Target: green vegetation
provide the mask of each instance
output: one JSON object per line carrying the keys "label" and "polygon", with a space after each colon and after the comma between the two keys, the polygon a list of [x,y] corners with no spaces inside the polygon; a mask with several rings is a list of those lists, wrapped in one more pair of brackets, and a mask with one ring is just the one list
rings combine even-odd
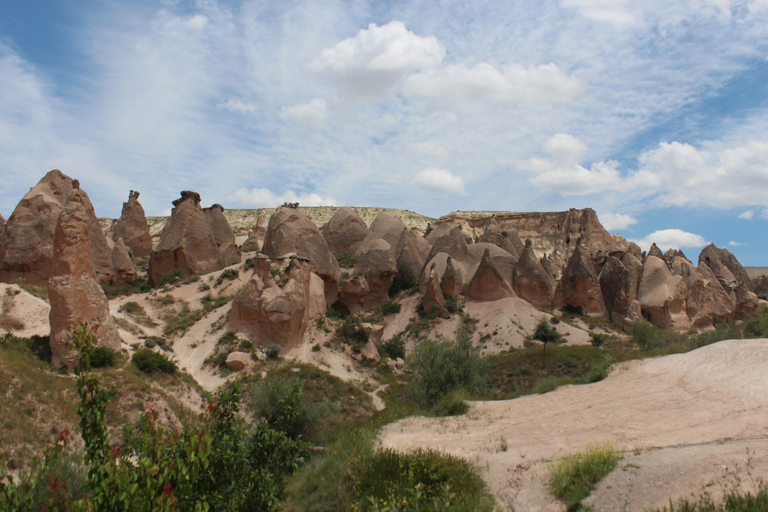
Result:
{"label": "green vegetation", "polygon": [[341,254],[337,259],[337,263],[338,261],[340,267],[345,268],[354,268],[358,261],[358,257],[354,250],[352,250]]}
{"label": "green vegetation", "polygon": [[417,277],[412,274],[408,267],[402,264],[398,264],[398,273],[395,275],[388,291],[389,296],[395,298],[400,292],[404,292],[409,295],[417,291],[419,283]]}
{"label": "green vegetation", "polygon": [[557,343],[561,341],[562,337],[546,320],[541,320],[537,325],[531,337],[533,339],[543,343],[543,355],[546,355],[546,347],[548,343]]}
{"label": "green vegetation", "polygon": [[177,369],[176,363],[170,360],[166,355],[147,349],[141,349],[132,355],[132,361],[137,368],[144,373],[150,375],[157,372],[164,373],[174,373]]}
{"label": "green vegetation", "polygon": [[379,348],[379,353],[382,358],[386,357],[390,359],[405,359],[405,346],[400,336],[398,335],[383,343]]}
{"label": "green vegetation", "polygon": [[187,277],[185,272],[181,269],[175,268],[160,278],[157,283],[154,283],[153,287],[157,289],[162,288],[167,285],[172,284],[178,281],[184,281]]}
{"label": "green vegetation", "polygon": [[114,366],[117,359],[117,353],[113,350],[103,346],[99,346],[94,349],[91,358],[91,365],[95,368],[100,368]]}
{"label": "green vegetation", "polygon": [[344,319],[336,330],[334,338],[339,342],[348,344],[354,347],[359,347],[363,345],[368,341],[371,331],[369,327],[363,326],[360,318],[353,316],[349,316]]}
{"label": "green vegetation", "polygon": [[378,308],[379,313],[385,316],[398,313],[401,311],[401,305],[398,303],[390,300]]}
{"label": "green vegetation", "polygon": [[[118,311],[124,313],[139,324],[148,327],[153,327],[157,325],[147,314],[143,306],[134,301],[129,301],[119,307]],[[173,298],[171,295],[166,296]]]}
{"label": "green vegetation", "polygon": [[550,466],[550,475],[549,484],[554,495],[564,500],[567,504],[569,511],[581,510],[581,501],[589,495],[595,484],[614,469],[619,460],[623,458],[622,451],[611,442],[596,446],[588,446],[585,451],[573,453],[560,458]]}
{"label": "green vegetation", "polygon": [[233,299],[234,299],[235,295],[224,295],[214,296],[210,294],[210,293],[201,298],[201,303],[204,311],[209,312],[219,308],[227,303]]}
{"label": "green vegetation", "polygon": [[144,277],[137,276],[131,284],[117,286],[101,285],[108,299],[112,300],[120,296],[148,293],[152,287],[146,278]]}
{"label": "green vegetation", "polygon": [[465,334],[459,334],[455,342],[428,340],[424,340],[418,344],[410,360],[414,375],[410,388],[411,398],[422,407],[427,408],[433,407],[449,393],[459,390],[463,390],[470,394],[476,394],[483,390],[484,384],[485,362],[472,342],[470,337]]}
{"label": "green vegetation", "polygon": [[714,501],[710,495],[705,495],[696,500],[683,500],[676,504],[670,504],[670,506],[661,510],[664,512],[763,512],[768,510],[768,488],[764,484],[759,487],[755,493],[747,492],[742,492],[737,489],[731,489],[726,492],[722,501]]}
{"label": "green vegetation", "polygon": [[179,331],[184,332],[202,318],[204,311],[202,310],[190,310],[189,306],[186,302],[182,302],[181,309],[177,311],[168,312],[162,317],[166,324],[163,330],[165,335],[169,335]]}
{"label": "green vegetation", "polygon": [[305,400],[301,382],[282,378],[271,378],[256,387],[253,397],[253,407],[257,417],[261,419],[272,428],[283,432],[293,439],[300,439],[308,437],[315,421]]}
{"label": "green vegetation", "polygon": [[220,286],[224,281],[228,280],[233,281],[239,279],[239,269],[229,268],[224,270],[223,270],[216,280],[214,286],[215,287]]}
{"label": "green vegetation", "polygon": [[18,285],[21,289],[34,296],[48,302],[47,291],[46,286],[37,286],[26,283],[23,279],[17,279],[11,283]]}

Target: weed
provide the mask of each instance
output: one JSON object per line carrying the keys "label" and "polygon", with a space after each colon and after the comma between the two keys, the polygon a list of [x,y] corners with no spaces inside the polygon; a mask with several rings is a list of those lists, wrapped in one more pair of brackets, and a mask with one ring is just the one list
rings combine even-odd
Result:
{"label": "weed", "polygon": [[239,275],[239,269],[229,268],[222,271],[222,272],[218,277],[215,282],[214,287],[218,287],[226,280],[234,281],[234,280],[238,279]]}
{"label": "weed", "polygon": [[175,283],[176,282],[180,282],[186,279],[186,273],[182,269],[176,268],[160,278],[157,283],[154,283],[154,288],[158,289],[162,288],[166,285]]}
{"label": "weed", "polygon": [[47,291],[46,286],[37,286],[26,283],[23,279],[17,279],[11,283],[18,285],[21,289],[34,296],[48,302]]}
{"label": "weed", "polygon": [[379,307],[378,309],[381,314],[385,316],[398,313],[401,311],[401,305],[398,303],[390,300],[384,304]]}
{"label": "weed", "polygon": [[658,336],[659,328],[646,321],[637,321],[632,326],[632,335],[634,340],[643,351],[645,351],[661,347],[661,342]]}
{"label": "weed", "polygon": [[340,255],[337,259],[340,267],[345,268],[354,268],[358,261],[358,257],[354,250],[351,250]]}
{"label": "weed", "polygon": [[[126,314],[139,324],[148,327],[153,327],[157,325],[147,314],[144,308],[138,303],[134,301],[130,301],[121,305],[118,311]],[[174,298],[169,295],[165,297]]]}
{"label": "weed", "polygon": [[163,318],[166,323],[163,331],[165,335],[169,335],[179,331],[183,332],[185,331],[202,317],[203,311],[199,310],[192,311],[186,302],[183,302],[180,310],[176,312],[169,312]]}
{"label": "weed", "polygon": [[236,295],[226,295],[212,296],[210,293],[201,298],[201,303],[204,311],[209,312],[219,308],[233,299]]}
{"label": "weed", "polygon": [[405,347],[404,343],[399,335],[397,335],[381,344],[379,351],[381,357],[387,357],[390,359],[405,359]]}
{"label": "weed", "polygon": [[370,335],[371,329],[367,327],[364,327],[358,318],[350,316],[346,318],[336,330],[335,337],[340,342],[349,344],[354,346],[358,346],[366,343]]}
{"label": "weed", "polygon": [[437,416],[458,416],[466,413],[469,408],[469,406],[465,400],[462,393],[449,393],[442,398],[434,407],[434,411]]}
{"label": "weed", "polygon": [[582,500],[588,496],[595,484],[614,469],[619,460],[623,458],[622,451],[611,442],[600,445],[588,446],[585,451],[573,453],[560,458],[550,465],[550,473],[549,484],[554,495],[566,501],[569,511],[580,510]]}
{"label": "weed", "polygon": [[176,363],[163,354],[146,349],[142,349],[133,354],[132,361],[137,368],[144,373],[151,375],[157,372],[166,373],[174,373],[177,369]]}
{"label": "weed", "polygon": [[278,344],[273,344],[268,346],[263,350],[268,359],[277,359],[282,351],[282,346]]}
{"label": "weed", "polygon": [[117,358],[117,353],[113,350],[107,347],[101,346],[97,346],[94,350],[91,356],[91,365],[96,368],[98,368],[114,366]]}
{"label": "weed", "polygon": [[572,384],[577,383],[572,378],[565,376],[560,377],[549,377],[544,379],[537,382],[532,391],[537,394],[542,394],[550,392],[555,390],[560,386]]}

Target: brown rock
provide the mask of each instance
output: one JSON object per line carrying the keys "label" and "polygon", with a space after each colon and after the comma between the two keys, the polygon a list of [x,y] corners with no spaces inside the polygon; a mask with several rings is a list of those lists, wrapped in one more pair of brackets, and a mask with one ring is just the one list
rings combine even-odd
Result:
{"label": "brown rock", "polygon": [[297,209],[280,206],[270,218],[262,251],[271,258],[277,258],[293,253],[310,260],[313,267],[313,271],[321,277],[325,284],[325,299],[328,304],[333,304],[338,298],[338,285],[341,275],[340,267],[335,257],[331,252],[324,238],[315,224],[303,213]]}
{"label": "brown rock", "polygon": [[243,370],[248,367],[252,363],[252,359],[249,353],[236,351],[229,353],[225,361],[226,366],[230,369],[238,372]]}
{"label": "brown rock", "polygon": [[690,327],[690,320],[687,314],[686,304],[687,288],[684,278],[672,274],[663,259],[649,254],[644,262],[642,275],[638,291],[638,299],[641,304],[643,312],[648,314],[655,325],[664,328],[686,329]]}
{"label": "brown rock", "polygon": [[505,250],[517,258],[522,253],[524,246],[517,232],[514,228],[505,231],[499,224],[494,215],[489,220],[484,233],[478,240],[479,243],[490,243],[498,246]]}
{"label": "brown rock", "polygon": [[702,250],[699,256],[699,264],[704,263],[712,270],[721,282],[724,288],[733,292],[741,282],[751,291],[753,291],[753,286],[752,281],[746,271],[737,260],[737,258],[726,249],[719,249],[714,244],[710,244]]}
{"label": "brown rock", "polygon": [[359,258],[355,268],[355,275],[343,281],[339,301],[349,313],[356,314],[365,311],[370,311],[384,304],[389,300],[388,291],[397,270],[397,265],[390,246],[384,239],[373,239],[365,242],[358,249]]}
{"label": "brown rock", "polygon": [[146,218],[144,209],[138,201],[139,191],[130,191],[128,201],[123,204],[121,216],[115,224],[112,236],[112,240],[116,242],[121,238],[132,254],[133,258],[140,260],[149,259],[152,248],[152,239]]}
{"label": "brown rock", "polygon": [[251,230],[246,241],[242,244],[241,248],[243,251],[252,250],[262,250],[264,239],[266,235],[267,225],[268,225],[265,217],[261,214],[257,216],[257,222],[256,227]]}
{"label": "brown rock", "polygon": [[637,299],[638,282],[643,265],[631,253],[627,252],[623,254],[611,254],[601,272],[599,277],[601,289],[605,306],[609,312],[612,320],[615,324],[623,327],[625,319],[628,315],[631,303]]}
{"label": "brown rock", "polygon": [[398,268],[398,272],[403,271],[407,271],[414,277],[418,277],[421,273],[424,267],[431,248],[428,242],[418,233],[405,227],[399,239],[398,243],[394,248],[394,252]]}
{"label": "brown rock", "polygon": [[467,295],[472,299],[480,301],[491,301],[514,296],[514,292],[508,282],[503,279],[501,272],[497,269],[492,260],[490,254],[490,249],[485,248],[482,259],[468,286]]}
{"label": "brown rock", "polygon": [[263,256],[257,256],[258,260],[252,277],[238,296],[234,299],[229,318],[229,328],[244,333],[253,341],[262,346],[266,346],[277,343],[287,350],[298,346],[303,342],[303,337],[311,317],[312,304],[324,299],[324,287],[315,288],[311,276],[311,264],[307,259],[292,257],[283,271],[287,275],[287,280],[282,288],[275,281],[271,273],[272,268],[271,261]]}
{"label": "brown rock", "polygon": [[[688,267],[681,268],[681,274],[688,282],[687,313],[691,321],[691,325],[698,328],[714,326],[731,318],[735,305],[734,301],[724,289],[706,264],[701,264],[692,273]],[[677,273],[677,268],[673,268],[673,272]]]}
{"label": "brown rock", "polygon": [[[452,228],[446,233],[435,239],[426,261],[430,262],[438,253],[443,252],[450,256],[457,262],[464,262],[468,256],[468,245],[459,228]],[[444,231],[441,224],[437,224],[442,228],[433,230],[431,236]]]}
{"label": "brown rock", "polygon": [[321,232],[327,243],[330,250],[335,257],[338,257],[345,253],[356,249],[368,234],[368,228],[363,219],[349,207],[342,207],[337,211],[323,228]]}
{"label": "brown rock", "polygon": [[762,275],[753,279],[753,289],[756,294],[768,294],[768,275]]}
{"label": "brown rock", "polygon": [[653,256],[661,259],[665,258],[662,252],[658,246],[654,243],[653,242],[648,252],[648,256]]}
{"label": "brown rock", "polygon": [[736,300],[736,304],[734,312],[734,317],[737,319],[742,319],[752,314],[759,304],[759,299],[756,294],[748,289],[745,283],[740,283],[735,291]]}
{"label": "brown rock", "polygon": [[225,216],[223,215],[224,209],[220,204],[215,204],[210,207],[203,209],[206,220],[216,242],[221,259],[225,267],[240,262],[242,258],[242,256],[236,244],[234,233]]}
{"label": "brown rock", "polygon": [[125,245],[122,238],[118,238],[112,250],[111,260],[112,268],[112,273],[111,284],[117,286],[133,283],[137,276],[137,270],[133,263],[128,249]]}
{"label": "brown rock", "polygon": [[59,215],[73,191],[72,179],[57,170],[53,170],[48,173],[23,197],[6,223],[0,243],[0,281],[11,282],[18,278],[39,286],[47,284],[51,265],[54,257],[54,234]]}
{"label": "brown rock", "polygon": [[606,311],[599,280],[592,263],[590,253],[583,244],[578,243],[575,250],[563,272],[558,289],[557,306],[571,305],[581,307],[585,313],[596,314],[602,314]]}
{"label": "brown rock", "polygon": [[163,276],[177,268],[182,270],[188,275],[196,275],[206,274],[226,267],[220,253],[216,241],[200,204],[200,197],[198,193],[189,191],[181,191],[181,197],[173,202],[174,207],[171,213],[171,217],[163,229],[158,246],[151,252],[149,270],[150,280],[156,284]]}
{"label": "brown rock", "polygon": [[437,222],[433,228],[426,233],[425,238],[430,246],[435,244],[438,239],[449,234],[454,227],[449,222],[443,221],[441,222]]}
{"label": "brown rock", "polygon": [[445,255],[447,256],[446,260],[445,269],[442,276],[441,283],[441,289],[442,293],[448,295],[453,298],[456,298],[461,292],[463,288],[463,281],[458,273],[456,268],[454,265],[452,257]]}
{"label": "brown rock", "polygon": [[435,269],[435,265],[433,262],[429,274],[429,279],[427,283],[427,287],[423,301],[423,308],[425,313],[430,314],[437,312],[444,307],[445,302],[439,278]]}
{"label": "brown rock", "polygon": [[68,345],[67,331],[77,322],[87,323],[96,333],[99,345],[119,351],[120,341],[116,327],[109,312],[108,301],[98,282],[91,256],[91,229],[87,206],[89,202],[85,193],[81,190],[75,190],[59,216],[54,235],[54,260],[50,270],[50,277],[48,283],[48,295],[51,307],[49,318],[51,328],[50,341],[54,365],[73,367],[77,361],[77,355]]}
{"label": "brown rock", "polygon": [[368,234],[359,247],[361,247],[371,240],[378,239],[383,239],[389,243],[392,248],[397,247],[400,238],[406,228],[405,224],[398,218],[388,212],[382,211],[376,217],[370,227]]}
{"label": "brown rock", "polygon": [[512,280],[515,293],[521,298],[536,305],[545,306],[553,306],[553,297],[556,284],[551,275],[545,270],[540,261],[533,252],[532,241],[528,238],[518,261],[514,268]]}

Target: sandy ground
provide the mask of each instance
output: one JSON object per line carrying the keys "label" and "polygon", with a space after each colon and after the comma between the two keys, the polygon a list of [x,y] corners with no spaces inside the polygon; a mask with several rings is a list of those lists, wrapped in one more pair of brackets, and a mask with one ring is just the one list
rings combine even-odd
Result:
{"label": "sandy ground", "polygon": [[[645,497],[638,507],[629,500],[629,510],[645,510],[649,503],[658,506],[706,489],[716,471],[703,471],[701,465],[690,462],[692,454],[707,460],[706,450],[722,443],[741,441],[760,450],[755,459],[757,464],[764,464],[768,427],[768,339],[725,341],[688,353],[621,365],[604,381],[589,385],[564,387],[544,395],[529,396],[509,401],[475,402],[467,415],[454,418],[409,418],[386,427],[381,434],[381,445],[400,449],[434,448],[463,457],[478,464],[493,491],[507,510],[561,510],[563,506],[548,496],[544,483],[547,472],[544,463],[588,445],[613,440],[630,454],[652,450],[636,466],[651,468],[653,463],[672,472],[675,476],[658,477],[657,481],[669,481],[669,486],[616,484],[602,491],[599,504],[605,510],[622,510],[602,503],[616,504],[620,494]],[[743,462],[745,452],[742,445],[733,445],[733,452],[717,451],[721,467]],[[638,472],[637,482],[652,480]],[[683,485],[673,485],[683,477],[691,479]],[[681,447],[690,447],[690,452],[681,451]],[[665,456],[678,462],[664,461]]]}
{"label": "sandy ground", "polygon": [[15,284],[0,283],[0,334],[10,333],[20,337],[30,337],[34,335],[46,336],[50,333],[49,320],[50,305],[43,300],[28,293]]}

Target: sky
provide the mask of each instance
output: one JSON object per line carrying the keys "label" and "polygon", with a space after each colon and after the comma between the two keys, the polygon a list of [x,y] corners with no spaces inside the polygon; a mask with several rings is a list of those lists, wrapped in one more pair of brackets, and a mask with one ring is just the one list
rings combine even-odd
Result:
{"label": "sky", "polygon": [[200,192],[204,205],[219,203],[228,208],[259,208],[297,201],[306,206],[339,205],[400,208],[435,217],[457,210],[551,211],[593,207],[606,229],[642,245],[680,249],[695,263],[702,247],[712,242],[733,252],[744,265],[768,267],[768,0],[460,0],[280,0],[123,0],[2,0],[0,10],[0,213],[7,219],[23,195],[54,167],[81,182],[100,216],[117,218],[130,190],[138,190],[147,215],[166,215],[182,189]]}

